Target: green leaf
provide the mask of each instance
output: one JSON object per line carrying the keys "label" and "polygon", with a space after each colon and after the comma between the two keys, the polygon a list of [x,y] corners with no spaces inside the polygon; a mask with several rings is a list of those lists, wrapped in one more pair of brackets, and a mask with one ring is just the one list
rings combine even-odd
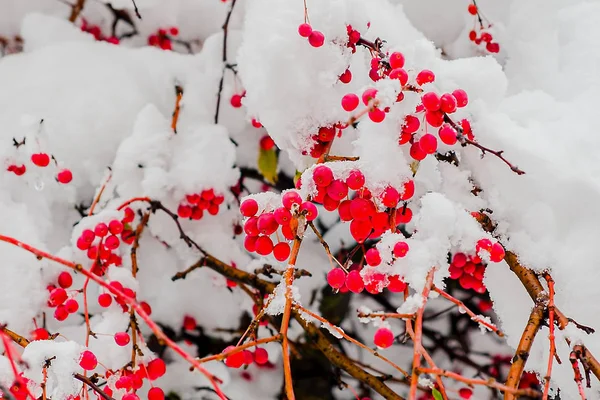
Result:
{"label": "green leaf", "polygon": [[278,157],[275,149],[267,150],[260,149],[258,161],[258,169],[259,171],[267,181],[273,184],[277,182],[277,176]]}
{"label": "green leaf", "polygon": [[432,390],[432,394],[435,400],[443,400],[442,394],[437,389],[433,388]]}

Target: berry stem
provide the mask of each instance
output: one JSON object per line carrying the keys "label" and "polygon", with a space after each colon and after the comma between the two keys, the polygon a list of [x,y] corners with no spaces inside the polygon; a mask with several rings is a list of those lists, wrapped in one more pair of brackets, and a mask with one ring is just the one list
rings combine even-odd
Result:
{"label": "berry stem", "polygon": [[[548,285],[548,303],[547,307],[548,311],[549,343],[550,348],[549,352],[547,372],[544,378],[545,382],[543,396],[543,400],[547,400],[549,395],[550,383],[554,358],[557,357],[555,341],[555,312],[554,293],[555,295],[554,286],[554,281],[548,273],[544,273],[543,276]],[[560,358],[556,361],[560,363]]]}
{"label": "berry stem", "polygon": [[471,318],[474,321],[480,324],[490,330],[496,333],[499,337],[503,337],[504,333],[498,328],[494,325],[486,321],[479,315],[477,315],[472,311],[461,301],[435,286],[433,286],[432,289],[443,297],[457,305],[460,309],[464,310]]}
{"label": "berry stem", "polygon": [[240,352],[246,349],[257,346],[263,344],[282,340],[282,335],[278,334],[266,338],[260,339],[246,343],[241,345],[237,345],[234,349],[226,352],[209,356],[203,358],[198,360],[199,363],[203,363],[215,360],[223,360],[232,355]]}
{"label": "berry stem", "polygon": [[183,94],[183,87],[179,85],[175,85],[175,90],[176,98],[174,110],[172,114],[172,120],[171,127],[175,135],[176,133],[177,135],[177,124],[180,112],[181,106],[181,102]]}

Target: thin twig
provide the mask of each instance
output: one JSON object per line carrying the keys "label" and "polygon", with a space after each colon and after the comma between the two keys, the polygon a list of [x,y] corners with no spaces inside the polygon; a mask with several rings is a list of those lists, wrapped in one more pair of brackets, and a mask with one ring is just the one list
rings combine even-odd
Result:
{"label": "thin twig", "polygon": [[214,123],[218,125],[221,98],[223,87],[224,82],[225,72],[227,68],[227,46],[228,28],[229,22],[237,0],[231,0],[231,4],[222,27],[223,33],[222,58],[222,62],[223,64],[221,77],[218,88],[216,107],[214,119]]}
{"label": "thin twig", "polygon": [[137,18],[141,20],[142,18],[141,14],[140,13],[136,3],[135,0],[132,0],[132,1],[134,8],[135,16],[136,14]]}
{"label": "thin twig", "polygon": [[[547,307],[548,311],[549,340],[550,346],[547,371],[544,380],[545,380],[543,396],[544,400],[548,399],[554,358],[558,356],[556,352],[554,325],[555,324],[554,317],[555,313],[554,296],[555,293],[554,288],[554,281],[548,273],[544,273],[544,277],[548,284],[549,298]],[[556,360],[560,363],[560,359]]]}

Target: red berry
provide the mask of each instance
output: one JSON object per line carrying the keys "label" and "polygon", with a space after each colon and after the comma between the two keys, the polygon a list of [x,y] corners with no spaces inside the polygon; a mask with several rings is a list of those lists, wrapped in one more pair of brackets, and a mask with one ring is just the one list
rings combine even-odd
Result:
{"label": "red berry", "polygon": [[299,206],[302,202],[302,199],[298,192],[291,190],[293,191],[287,191],[282,197],[282,203],[285,208],[290,209],[291,209],[293,204],[298,204]]}
{"label": "red berry", "polygon": [[468,400],[472,397],[473,392],[472,389],[468,388],[460,388],[458,392],[459,396],[463,399]]}
{"label": "red berry", "polygon": [[98,296],[98,304],[102,307],[106,308],[110,306],[112,302],[112,297],[111,295],[107,293],[103,293]]}
{"label": "red berry", "polygon": [[503,260],[505,256],[505,251],[502,245],[498,243],[494,243],[491,248],[490,253],[490,260],[493,262],[499,262]]}
{"label": "red berry", "polygon": [[448,113],[452,113],[456,111],[457,107],[457,103],[456,99],[452,94],[446,93],[440,97],[440,108],[442,112]]}
{"label": "red berry", "polygon": [[269,254],[273,251],[273,243],[269,236],[261,236],[256,239],[255,250],[259,255],[261,255],[265,256]]}
{"label": "red berry", "polygon": [[359,220],[365,220],[371,217],[376,212],[374,205],[371,201],[361,198],[356,198],[351,201],[349,209],[352,219]]}
{"label": "red berry", "polygon": [[[244,364],[245,358],[243,351],[240,351],[230,355],[225,359],[225,363],[228,367],[233,368],[239,368]],[[236,348],[234,347],[236,346],[229,346],[224,349],[223,353],[226,353]]]}
{"label": "red berry", "polygon": [[122,346],[126,346],[130,341],[130,337],[128,333],[126,332],[119,332],[114,335],[114,339],[117,345]]}
{"label": "red berry", "polygon": [[400,200],[401,200],[405,201],[409,199],[414,195],[415,189],[414,180],[410,179],[412,180],[409,180],[403,184],[403,190],[401,195],[400,196]]}
{"label": "red berry", "polygon": [[73,283],[73,279],[70,273],[65,271],[64,271],[60,273],[58,277],[57,282],[60,287],[64,289],[71,287],[72,283]]}
{"label": "red berry", "polygon": [[63,321],[66,320],[69,314],[69,313],[65,306],[61,305],[60,305],[55,309],[54,314],[54,318],[59,321]]}
{"label": "red berry", "polygon": [[469,38],[471,41],[475,41],[477,38],[477,34],[475,30],[471,30],[469,33]]}
{"label": "red berry", "polygon": [[343,181],[339,180],[333,180],[327,188],[327,194],[333,199],[339,201],[345,198],[348,194],[348,187]]}
{"label": "red berry", "polygon": [[244,232],[249,236],[258,236],[259,232],[257,224],[258,218],[256,217],[251,217],[245,222],[244,227]]}
{"label": "red berry", "polygon": [[444,114],[440,111],[426,111],[426,121],[433,127],[440,127],[444,122]]}
{"label": "red berry", "polygon": [[393,249],[393,253],[395,257],[401,258],[405,256],[409,250],[409,245],[405,242],[401,241],[396,243]]}
{"label": "red berry", "polygon": [[404,120],[404,123],[402,127],[402,133],[406,133],[410,134],[414,133],[418,130],[420,126],[420,122],[418,118],[412,115],[407,115]]}
{"label": "red berry", "polygon": [[352,78],[352,74],[350,70],[348,69],[346,69],[344,73],[341,75],[340,75],[339,79],[342,83],[346,84],[350,82]]}
{"label": "red berry", "polygon": [[485,239],[480,239],[476,244],[476,253],[479,253],[482,249],[489,252],[492,248],[492,243],[490,239],[484,238]]}
{"label": "red berry", "polygon": [[417,84],[421,86],[422,85],[424,84],[433,82],[435,80],[435,76],[433,72],[429,70],[423,70],[421,71],[420,71],[416,78],[416,80]]}
{"label": "red berry", "polygon": [[274,146],[275,148],[275,143],[273,139],[268,135],[264,135],[260,140],[259,144],[261,149],[265,150],[266,151],[273,149]]}
{"label": "red berry", "polygon": [[195,330],[197,326],[197,323],[194,317],[187,315],[185,315],[182,323],[183,329],[188,330]]}
{"label": "red berry", "polygon": [[420,161],[426,158],[427,154],[424,150],[421,149],[419,142],[414,142],[411,146],[409,153],[412,158],[418,161]]}
{"label": "red berry", "polygon": [[379,328],[376,332],[374,336],[374,343],[377,347],[382,348],[388,348],[393,344],[394,340],[394,334],[390,329],[386,328]]}
{"label": "red berry", "polygon": [[258,203],[253,199],[246,199],[241,203],[240,207],[240,211],[243,216],[248,217],[253,217],[258,211]]}
{"label": "red berry", "polygon": [[378,123],[382,122],[385,118],[385,112],[382,110],[376,107],[367,113],[372,122]]}
{"label": "red berry", "polygon": [[79,308],[79,306],[78,302],[74,299],[70,299],[66,301],[64,305],[66,310],[69,314],[75,313]]}
{"label": "red berry", "polygon": [[346,280],[346,275],[342,269],[340,268],[335,268],[331,270],[330,270],[327,275],[327,281],[330,286],[335,289],[337,289],[341,288],[344,284]]}
{"label": "red berry", "polygon": [[33,163],[37,166],[41,167],[45,167],[49,165],[50,162],[50,158],[48,154],[44,153],[36,153],[31,155],[31,159]]}
{"label": "red berry", "polygon": [[466,106],[468,103],[468,96],[466,92],[461,89],[457,89],[452,92],[452,94],[456,100],[457,107],[461,108]]}
{"label": "red berry", "polygon": [[452,126],[448,124],[444,124],[440,128],[438,132],[438,135],[442,141],[444,143],[448,145],[454,145],[457,141],[457,132]]}
{"label": "red berry", "polygon": [[57,174],[56,178],[60,183],[65,184],[71,182],[73,176],[71,171],[67,169],[64,169]]}
{"label": "red berry", "polygon": [[38,328],[31,332],[31,339],[32,341],[41,340],[46,340],[50,337],[49,333],[46,329],[42,328]]}
{"label": "red berry", "polygon": [[381,264],[381,257],[379,251],[375,248],[370,248],[365,254],[365,259],[368,265],[371,266],[376,266],[380,264]]}
{"label": "red berry", "polygon": [[318,215],[318,211],[316,207],[313,203],[306,201],[307,202],[303,202],[300,208],[301,212],[305,213],[307,221],[313,221]]}
{"label": "red berry", "polygon": [[179,31],[177,27],[172,27],[169,29],[169,33],[174,36],[177,36],[179,33]]}
{"label": "red berry", "polygon": [[491,53],[498,53],[500,49],[499,43],[489,42],[486,44],[486,50],[490,52]]}
{"label": "red berry", "polygon": [[351,214],[351,205],[352,201],[350,200],[345,200],[339,203],[338,210],[339,214],[342,221],[349,221],[353,219],[352,215]]}
{"label": "red berry", "polygon": [[149,362],[146,368],[149,380],[155,380],[164,375],[166,371],[166,366],[163,360],[159,358],[158,358]]}
{"label": "red berry", "polygon": [[118,248],[120,244],[120,242],[117,236],[112,235],[108,237],[107,237],[104,243],[107,249],[113,250]]}
{"label": "red berry", "polygon": [[[408,74],[404,69],[400,68],[395,68],[397,69],[394,69],[390,72],[389,77],[391,79],[398,79],[400,82],[401,86],[403,86],[407,84],[408,80]],[[396,100],[400,102],[403,98],[403,97],[399,99]],[[402,91],[400,94],[404,95],[403,94]]]}
{"label": "red berry", "polygon": [[324,165],[318,165],[313,171],[313,179],[316,185],[321,187],[325,187],[329,186],[332,182],[334,177],[332,172],[330,168]]}
{"label": "red berry", "polygon": [[483,32],[481,36],[481,40],[486,43],[492,41],[493,37],[492,36],[489,32]]}
{"label": "red berry", "polygon": [[304,24],[299,25],[298,30],[299,35],[302,37],[308,38],[311,34],[313,31],[311,25],[306,23],[302,23]]}
{"label": "red berry", "polygon": [[375,99],[378,91],[374,88],[369,88],[364,91],[362,95],[362,100],[364,104],[365,105],[369,105],[369,102],[373,99]]}
{"label": "red berry", "polygon": [[257,236],[246,236],[244,240],[244,248],[249,252],[254,252],[256,249],[256,242],[258,238]]}
{"label": "red berry", "polygon": [[323,127],[319,128],[318,135],[318,139],[323,142],[327,143],[333,140],[335,136],[336,130],[335,132],[335,127],[331,126],[332,127]]}
{"label": "red berry", "polygon": [[403,208],[398,208],[396,211],[395,220],[397,224],[406,224],[410,222],[413,214],[412,211],[409,207],[401,207]]}
{"label": "red berry", "polygon": [[436,111],[440,109],[441,103],[440,97],[434,92],[428,92],[422,95],[422,103],[426,110],[431,111]]}
{"label": "red berry", "polygon": [[291,251],[290,248],[289,244],[285,242],[280,242],[273,247],[273,254],[276,259],[281,262],[285,261],[289,256]]}
{"label": "red berry", "polygon": [[148,315],[148,316],[152,314],[152,310],[150,305],[147,302],[143,301],[139,303],[139,304],[144,312]]}
{"label": "red berry", "polygon": [[468,7],[468,12],[473,15],[476,15],[478,11],[477,7],[476,5],[471,3]]}
{"label": "red berry", "polygon": [[193,210],[190,206],[184,205],[179,205],[177,211],[177,215],[181,218],[182,218],[186,219],[191,217],[193,212]]}
{"label": "red berry", "polygon": [[405,61],[405,59],[402,53],[398,52],[393,52],[389,57],[389,63],[392,69],[399,68],[403,68]]}
{"label": "red berry", "polygon": [[436,137],[431,134],[425,134],[420,138],[419,143],[420,148],[426,153],[428,154],[432,154],[436,152],[437,148],[437,141]]}
{"label": "red berry", "polygon": [[119,234],[123,231],[124,227],[122,223],[120,221],[116,220],[111,220],[108,226],[109,230],[113,235],[117,235]]}
{"label": "red berry", "polygon": [[353,220],[350,224],[350,232],[354,239],[359,243],[363,243],[369,236],[371,232],[372,228],[371,222],[367,219],[361,220]]}
{"label": "red berry", "polygon": [[323,204],[324,208],[328,211],[333,211],[337,209],[340,203],[340,201],[336,199],[331,198],[328,194],[326,194],[323,199]]}
{"label": "red berry", "polygon": [[393,276],[389,276],[388,279],[388,284],[387,288],[392,292],[397,293],[403,292],[406,288],[407,287],[406,283],[398,276],[397,275]]}
{"label": "red berry", "polygon": [[459,268],[463,268],[467,262],[467,258],[465,254],[458,252],[460,253],[455,253],[452,259],[452,264],[457,267]]}
{"label": "red berry", "polygon": [[266,364],[269,360],[268,359],[268,351],[263,348],[256,347],[254,354],[254,360],[257,365],[262,365]]}
{"label": "red berry", "polygon": [[391,187],[387,187],[383,192],[381,196],[382,201],[383,205],[389,208],[395,208],[397,205],[399,201],[400,197],[398,192],[395,188]]}
{"label": "red berry", "polygon": [[358,106],[359,104],[359,99],[357,95],[353,93],[349,93],[351,94],[347,94],[342,98],[341,103],[343,109],[348,112],[354,111]]}
{"label": "red berry", "polygon": [[84,229],[86,230],[83,230],[80,236],[83,242],[90,244],[94,241],[96,235],[95,235],[94,231],[93,231],[89,229]]}
{"label": "red berry", "polygon": [[361,171],[359,170],[352,170],[349,174],[349,175],[345,182],[349,189],[356,190],[358,190],[364,186],[365,182],[365,178]]}
{"label": "red berry", "polygon": [[276,220],[273,213],[263,213],[258,217],[257,222],[257,227],[259,232],[264,235],[270,235],[276,231],[279,225]]}
{"label": "red berry", "polygon": [[361,293],[364,289],[364,283],[362,278],[358,270],[350,271],[346,277],[345,285],[351,292],[356,293]]}
{"label": "red berry", "polygon": [[164,392],[161,388],[157,387],[152,387],[148,392],[148,400],[164,400],[165,396]]}
{"label": "red berry", "polygon": [[90,371],[96,368],[97,364],[98,364],[96,356],[90,351],[89,350],[85,350],[81,355],[80,362],[79,360],[79,365],[85,370]]}
{"label": "red berry", "polygon": [[325,38],[323,34],[319,31],[315,31],[313,30],[308,37],[308,42],[309,40],[310,45],[316,48],[321,47],[324,43]]}
{"label": "red berry", "polygon": [[51,292],[49,296],[49,302],[51,306],[56,306],[64,304],[68,297],[67,292],[62,288],[56,288],[51,291]]}
{"label": "red berry", "polygon": [[292,215],[290,211],[284,207],[279,207],[281,208],[276,209],[273,214],[276,221],[279,225],[282,225],[289,224],[292,218]]}
{"label": "red berry", "polygon": [[238,94],[234,94],[231,98],[230,101],[231,105],[235,108],[240,108],[242,105],[242,96]]}

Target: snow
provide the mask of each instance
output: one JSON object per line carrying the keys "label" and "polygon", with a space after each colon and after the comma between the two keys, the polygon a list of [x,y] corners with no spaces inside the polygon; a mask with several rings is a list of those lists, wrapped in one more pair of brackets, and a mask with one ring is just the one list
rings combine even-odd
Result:
{"label": "snow", "polygon": [[[265,261],[243,251],[243,235],[234,236],[233,226],[242,222],[238,201],[254,197],[261,213],[281,206],[281,193],[264,192],[259,183],[245,178],[240,196],[230,190],[240,181],[240,167],[256,169],[260,137],[268,133],[280,149],[278,169],[290,176],[302,172],[302,198],[315,193],[312,175],[315,159],[305,155],[319,127],[346,121],[352,116],[339,106],[343,95],[378,88],[377,100],[392,109],[379,125],[365,118],[336,138],[330,154],[360,159],[328,163],[336,178],[344,179],[353,168],[361,169],[375,198],[387,186],[399,187],[410,178],[415,180],[415,196],[407,203],[415,215],[402,234],[386,232],[376,244],[383,264],[361,272],[366,279],[374,272],[399,275],[410,285],[410,295],[396,311],[413,314],[425,301],[421,295],[428,271],[436,267],[434,284],[443,290],[448,282],[448,252],[474,254],[475,243],[481,238],[498,239],[525,266],[539,272],[549,270],[556,283],[556,303],[564,314],[583,324],[599,328],[597,248],[600,192],[597,123],[600,54],[597,50],[599,2],[478,1],[502,49],[498,55],[485,54],[466,39],[474,21],[464,5],[440,0],[337,0],[307,3],[311,25],[325,34],[325,45],[316,49],[296,32],[304,17],[303,3],[271,0],[238,1],[230,19],[226,60],[235,67],[225,70],[218,125],[214,120],[222,69],[223,23],[232,2],[179,0],[136,0],[142,20],[135,17],[131,0],[111,1],[112,7],[128,9],[139,34],[116,45],[97,41],[79,29],[83,17],[110,37],[112,14],[103,2],[89,2],[75,25],[67,21],[70,6],[54,0],[0,0],[0,35],[13,48],[18,33],[23,40],[23,53],[0,56],[0,232],[89,268],[92,262],[75,245],[81,231],[123,215],[115,209],[129,198],[148,196],[174,211],[186,195],[211,188],[226,197],[217,216],[206,215],[199,221],[179,220],[186,234],[213,256],[251,272]],[[223,276],[203,266],[183,280],[172,282],[170,278],[202,259],[202,253],[182,242],[176,222],[159,210],[152,214],[140,241],[137,276],[131,275],[130,247],[123,244],[116,252],[123,257],[123,267],[111,267],[105,280],[122,282],[152,306],[154,320],[179,331],[184,315],[192,315],[209,335],[231,340],[243,313],[252,314],[252,301],[238,288],[227,290]],[[497,157],[474,148],[440,144],[439,151],[455,150],[459,166],[427,158],[413,172],[407,146],[397,145],[403,118],[417,107],[420,95],[407,92],[404,102],[394,103],[399,88],[396,81],[368,79],[370,55],[363,47],[353,54],[345,45],[347,23],[370,40],[384,38],[383,52],[402,51],[411,84],[423,67],[435,71],[436,81],[423,87],[441,94],[461,87],[469,94],[469,105],[453,114],[455,120],[470,119],[477,142],[497,151],[527,173],[519,176]],[[0,285],[0,323],[26,336],[46,317],[48,329],[69,339],[31,343],[22,354],[31,366],[24,373],[39,383],[43,359],[56,356],[49,373],[49,390],[55,398],[65,398],[81,387],[72,377],[86,332],[82,315],[73,315],[63,322],[53,320],[46,289],[64,268],[2,241],[2,277]],[[506,341],[501,344],[475,341],[481,346],[516,347],[533,304],[505,262],[488,263],[484,280]],[[89,344],[104,366],[117,369],[129,361],[131,346],[117,347],[111,335],[127,328],[127,317],[116,304],[103,310],[95,300],[104,290],[92,283],[88,289],[92,328],[103,334]],[[241,394],[252,400],[275,397],[281,380],[281,361],[269,349],[273,371],[250,366],[252,391],[241,372],[213,362],[206,366],[224,380],[223,388],[232,399]],[[325,273],[332,267],[314,235],[308,230],[296,265],[313,273],[292,285],[294,302],[316,298],[312,309],[318,310]],[[193,388],[207,384],[199,374],[186,372],[188,365],[169,351],[169,373],[158,382],[162,387],[194,396]],[[347,225],[320,207],[319,225],[333,254],[354,244]],[[594,354],[600,354],[599,334],[587,335],[571,324],[557,334],[558,351],[564,361],[570,351],[564,339],[583,344]],[[191,42],[192,55],[176,41],[172,52],[146,46],[149,34],[176,25],[179,39]],[[526,366],[544,376],[548,356],[547,327],[541,327]],[[570,364],[555,365],[551,383],[566,399],[577,396]],[[352,312],[340,329],[366,335],[381,321],[358,321]],[[497,227],[494,237],[484,231],[469,213],[489,208]],[[285,305],[285,284],[280,281],[267,309],[269,315],[281,315]],[[176,84],[184,88],[176,134],[171,127]],[[45,151],[55,158],[46,169],[33,166],[30,156]],[[76,274],[68,295],[82,303],[82,274]],[[390,250],[401,239],[411,247],[405,258],[393,258]],[[356,295],[350,311],[382,308]],[[73,171],[73,182],[61,186],[54,177],[62,167]],[[0,356],[0,382],[10,384],[11,370]],[[93,216],[82,217],[91,203],[108,181]],[[229,105],[231,95],[246,91],[241,109]],[[18,176],[6,170],[12,164],[27,165],[26,175]],[[354,77],[348,85],[340,83],[337,77],[349,67]],[[128,33],[132,26],[120,20],[115,34]],[[148,211],[147,202],[131,204],[136,213]],[[594,379],[586,394],[592,398],[600,386]],[[298,339],[303,332],[292,324],[289,337]],[[250,127],[250,118],[258,118],[265,128]]]}

